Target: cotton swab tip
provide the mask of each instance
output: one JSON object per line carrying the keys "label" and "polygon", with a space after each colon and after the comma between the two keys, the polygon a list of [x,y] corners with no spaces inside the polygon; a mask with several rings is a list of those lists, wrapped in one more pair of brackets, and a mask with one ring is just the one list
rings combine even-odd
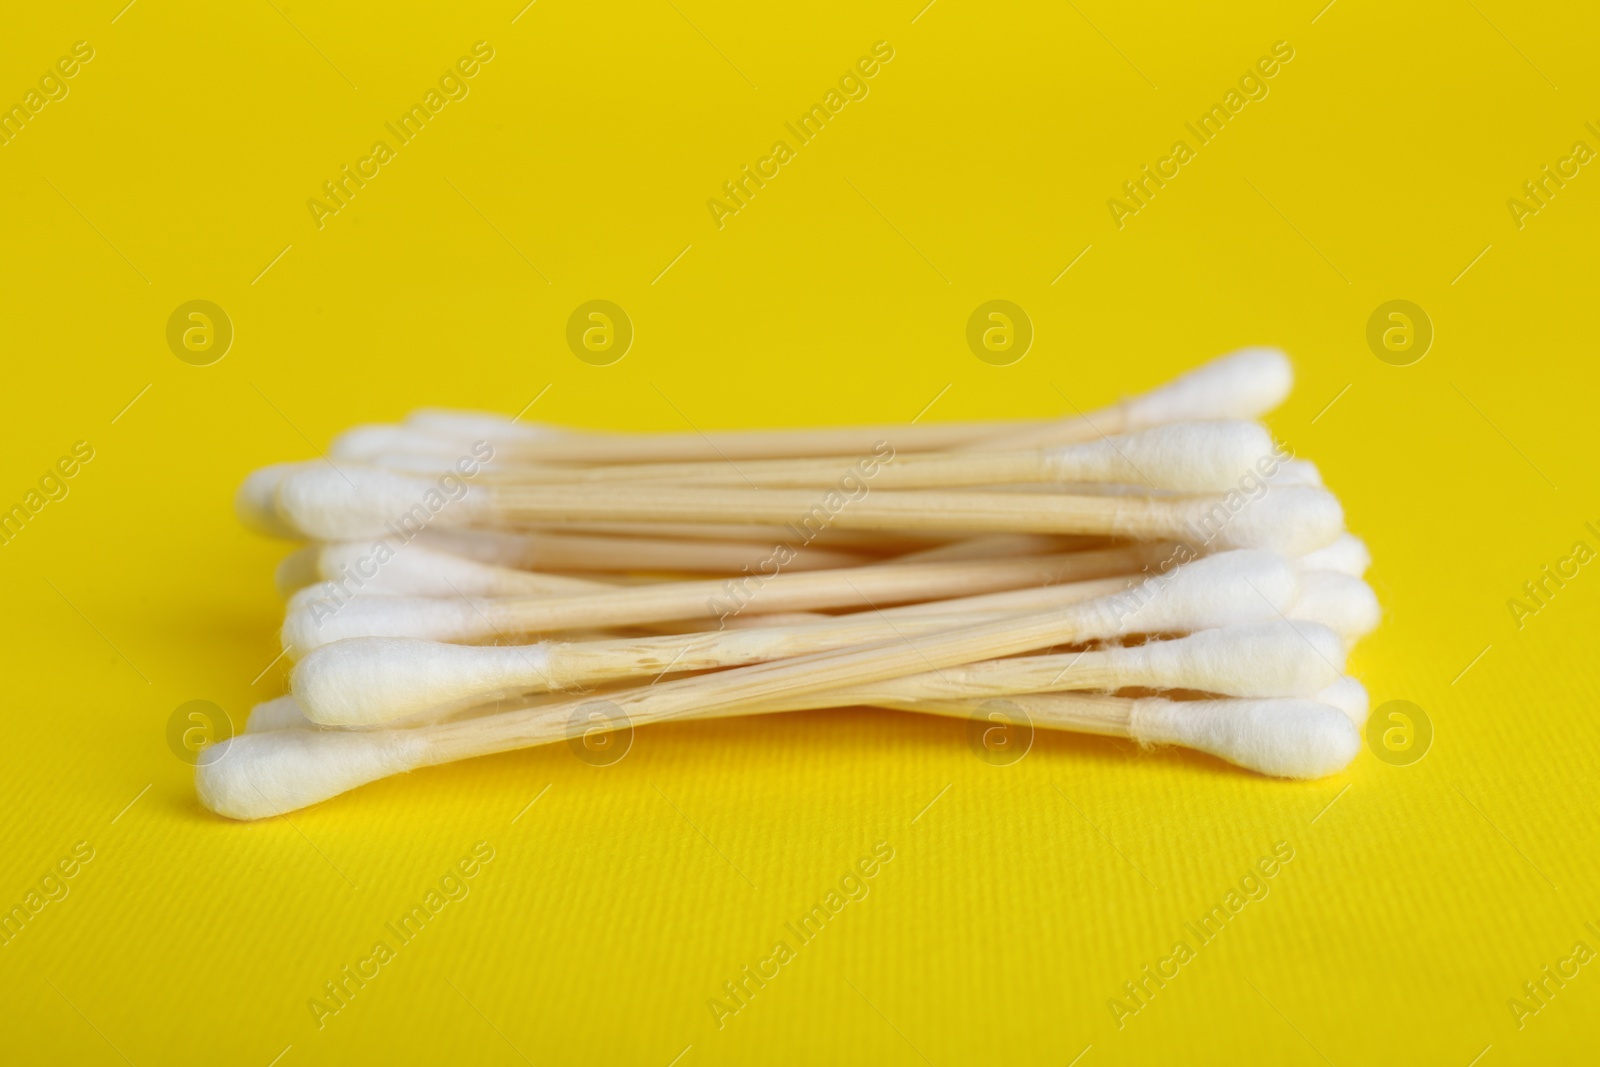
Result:
{"label": "cotton swab tip", "polygon": [[197,768],[196,785],[200,802],[209,810],[232,819],[251,820],[274,816],[325,800],[355,787],[420,766],[428,748],[423,738],[404,730],[359,732],[284,729],[238,734],[208,749]]}
{"label": "cotton swab tip", "polygon": [[1080,468],[1089,475],[1116,479],[1127,484],[1190,492],[1230,490],[1251,471],[1258,460],[1273,454],[1275,446],[1269,433],[1257,423],[1219,419],[1215,421],[1174,423],[1083,444],[1064,446],[1056,451],[1063,461]]}
{"label": "cotton swab tip", "polygon": [[1229,695],[1265,697],[1310,697],[1339,679],[1345,660],[1345,646],[1337,634],[1319,624],[1276,619],[1200,631],[1179,639],[1152,642],[1124,650],[1130,660],[1142,664],[1155,677],[1171,679],[1166,686]]}
{"label": "cotton swab tip", "polygon": [[1339,709],[1310,700],[1171,701],[1147,698],[1136,702],[1131,717],[1131,734],[1144,744],[1176,744],[1200,750],[1249,769],[1277,777],[1315,779],[1335,773],[1349,764],[1360,750],[1361,736],[1349,717]]}
{"label": "cotton swab tip", "polygon": [[496,694],[550,687],[549,654],[540,646],[460,646],[406,638],[372,637],[337,641],[314,650],[297,663],[291,676],[291,687],[306,716],[314,722],[331,726],[364,726],[378,724],[429,711],[450,710],[495,699]]}
{"label": "cotton swab tip", "polygon": [[485,624],[484,609],[470,600],[399,596],[359,596],[343,600],[316,597],[317,588],[302,590],[291,598],[281,633],[283,647],[296,657],[303,657],[313,650],[339,640],[356,637],[419,637],[439,641],[463,641],[478,638]]}
{"label": "cotton swab tip", "polygon": [[1324,483],[1319,470],[1312,461],[1298,459],[1290,459],[1282,462],[1276,471],[1268,479],[1274,486],[1305,486],[1322,487]]}
{"label": "cotton swab tip", "polygon": [[320,552],[318,546],[302,546],[279,561],[274,573],[275,585],[280,596],[287,600],[297,592],[322,580],[319,564]]}
{"label": "cotton swab tip", "polygon": [[276,496],[277,488],[284,477],[301,468],[302,464],[282,463],[266,466],[250,472],[241,484],[234,498],[235,512],[242,524],[252,531],[279,539],[298,540],[303,534],[281,516],[277,509]]}
{"label": "cotton swab tip", "polygon": [[259,703],[251,709],[244,728],[246,732],[256,733],[276,730],[308,727],[312,725],[293,696],[285,695]]}
{"label": "cotton swab tip", "polygon": [[1372,561],[1370,551],[1361,539],[1346,532],[1332,543],[1299,557],[1298,564],[1305,571],[1320,570],[1332,571],[1358,578],[1363,578]]}
{"label": "cotton swab tip", "polygon": [[1276,407],[1288,396],[1293,384],[1293,366],[1282,352],[1274,348],[1250,347],[1218,358],[1176,379],[1168,385],[1126,401],[1123,407],[1132,426],[1149,426],[1193,418],[1230,418],[1255,419]]}
{"label": "cotton swab tip", "polygon": [[460,438],[483,438],[492,441],[515,442],[536,442],[558,438],[568,435],[563,431],[549,426],[517,420],[496,413],[421,407],[405,417],[405,426],[429,433]]}
{"label": "cotton swab tip", "polygon": [[420,453],[432,456],[443,456],[458,448],[456,444],[415,429],[393,424],[366,424],[348,428],[336,436],[330,443],[328,453],[331,459],[355,462],[390,453]]}
{"label": "cotton swab tip", "polygon": [[[1224,548],[1266,548],[1289,556],[1300,556],[1336,541],[1344,527],[1344,515],[1337,498],[1325,489],[1309,486],[1283,486],[1270,489],[1253,500],[1236,491],[1211,507],[1196,523],[1200,533]],[[1240,497],[1237,507],[1233,506],[1234,496]]]}
{"label": "cotton swab tip", "polygon": [[447,489],[443,479],[431,480],[380,469],[349,466],[341,468],[313,468],[292,473],[279,483],[276,496],[278,513],[291,525],[309,536],[330,542],[382,537],[392,532],[390,527],[419,529],[445,517],[447,525],[457,525],[471,521],[478,509],[467,483],[456,478]]}
{"label": "cotton swab tip", "polygon": [[1317,701],[1341,709],[1358,729],[1364,726],[1368,717],[1370,702],[1369,696],[1364,686],[1355,677],[1341,676],[1314,696]]}
{"label": "cotton swab tip", "polygon": [[1153,576],[1128,591],[1097,601],[1114,617],[1108,632],[1129,634],[1195,631],[1279,617],[1299,596],[1299,582],[1295,571],[1281,556],[1263,550],[1238,550],[1199,558],[1162,575]]}
{"label": "cotton swab tip", "polygon": [[1381,620],[1381,607],[1372,588],[1363,579],[1331,571],[1305,571],[1300,576],[1301,593],[1299,598],[1289,613],[1291,618],[1317,621],[1338,632],[1348,645],[1352,645],[1375,629]]}

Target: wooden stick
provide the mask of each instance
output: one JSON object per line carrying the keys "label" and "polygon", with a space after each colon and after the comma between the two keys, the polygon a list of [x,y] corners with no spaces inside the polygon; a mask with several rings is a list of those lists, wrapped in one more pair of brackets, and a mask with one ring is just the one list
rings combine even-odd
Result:
{"label": "wooden stick", "polygon": [[1126,590],[1145,575],[1131,572],[1099,579],[1086,579],[1036,587],[1028,587],[996,593],[932,600],[829,616],[824,615],[807,619],[794,612],[724,618],[702,617],[645,624],[652,633],[681,634],[707,632],[723,628],[761,628],[767,619],[784,620],[783,625],[853,618],[869,614],[897,620],[926,615],[999,612],[1013,614],[1035,612],[1110,595]]}
{"label": "wooden stick", "polygon": [[[736,573],[747,567],[754,569],[772,555],[775,541],[663,538],[528,531],[457,529],[426,530],[419,534],[414,543],[490,564],[535,571],[697,572]],[[785,569],[797,571],[844,568],[864,564],[876,558],[874,554],[836,550],[812,544],[797,552]]]}
{"label": "wooden stick", "polygon": [[[779,543],[792,543],[798,535],[794,524],[613,522],[547,523],[517,523],[507,528],[508,532],[540,534],[570,534],[693,541],[700,540],[751,542],[769,546]],[[951,532],[897,530],[893,531],[860,531],[829,528],[799,531],[813,537],[806,547],[884,555],[914,551],[963,539],[963,534]]]}
{"label": "wooden stick", "polygon": [[[858,472],[849,457],[813,457],[761,460],[615,465],[583,467],[509,463],[486,466],[479,479],[486,484],[599,485],[638,483],[660,485],[783,488],[829,488],[845,476]],[[1050,451],[1037,449],[1029,451],[972,454],[932,452],[895,455],[880,460],[869,456],[873,472],[870,476],[874,488],[907,488],[1063,481],[1062,465]],[[1137,473],[1129,469],[1121,480],[1137,479]]]}
{"label": "wooden stick", "polygon": [[724,630],[681,635],[502,646],[466,646],[404,638],[357,638],[335,642],[312,651],[295,666],[290,685],[309,719],[326,726],[369,726],[417,716],[434,716],[531,692],[586,688],[631,677],[689,673],[777,659],[898,638],[903,639],[1016,614],[992,610],[986,613],[932,614],[897,621],[876,613],[796,625]]}
{"label": "wooden stick", "polygon": [[[781,698],[786,699],[1082,640],[1119,632],[1122,626],[1121,606],[1112,596],[1047,611],[931,633],[914,642],[898,639],[752,665],[612,694],[605,699],[638,725],[687,714],[756,706]],[[587,701],[580,700],[530,713],[519,712],[420,728],[430,750],[428,762],[441,762],[515,749],[581,735],[588,726],[575,729],[571,715]],[[1280,594],[1281,606],[1265,590],[1258,601],[1246,598],[1239,582],[1244,572],[1272,565],[1264,560],[1246,562],[1213,556],[1179,569],[1169,581],[1184,575],[1184,594],[1196,600],[1197,586],[1218,601],[1216,610],[1253,612],[1261,619],[1284,610],[1290,597]],[[1262,586],[1273,589],[1272,576],[1263,570],[1258,576]],[[1174,595],[1170,585],[1160,595]]]}
{"label": "wooden stick", "polygon": [[[1292,372],[1283,354],[1267,349],[1247,349],[1214,359],[1146,393],[1094,412],[1061,419],[733,432],[614,435],[537,428],[491,418],[441,420],[430,413],[418,413],[413,429],[422,446],[431,438],[439,454],[459,455],[461,444],[482,435],[493,442],[501,458],[566,463],[650,463],[870,454],[879,441],[889,441],[897,452],[942,451],[966,447],[1007,449],[1098,440],[1103,436],[1187,419],[1256,418],[1281,402],[1292,381]],[[334,458],[357,458],[364,453],[353,440],[335,441]],[[1010,443],[1025,438],[1029,444]]]}
{"label": "wooden stick", "polygon": [[933,562],[944,560],[1009,558],[1028,555],[1043,555],[1112,547],[1116,545],[1117,539],[1094,535],[994,534],[985,534],[897,556],[886,562],[899,563]]}
{"label": "wooden stick", "polygon": [[338,542],[313,544],[296,551],[280,562],[277,573],[277,588],[286,598],[307,587],[344,597],[355,595],[392,594],[426,596],[476,595],[480,596],[555,595],[614,589],[614,583],[497,566],[438,551],[417,543],[401,544],[385,541],[380,552],[373,542]]}
{"label": "wooden stick", "polygon": [[[1297,555],[1333,541],[1343,530],[1343,516],[1336,499],[1323,488],[1295,486],[1270,489],[1262,482],[1253,498],[1239,490],[1225,495],[1136,497],[936,490],[868,491],[864,484],[854,496],[831,491],[630,486],[624,493],[612,487],[542,486],[538,487],[478,486],[431,514],[437,526],[598,521],[659,522],[715,521],[788,523],[793,540],[807,545],[812,531],[824,529],[895,530],[1106,535],[1144,540],[1192,538],[1209,526],[1224,547],[1265,547]],[[417,502],[438,491],[428,482],[370,469],[349,471],[305,470],[287,477],[277,488],[277,506],[283,517],[310,535],[331,541],[383,535],[398,514],[423,507]]]}
{"label": "wooden stick", "polygon": [[[1129,632],[1131,626],[1148,625],[1157,630],[1185,630],[1274,617],[1285,611],[1297,593],[1298,582],[1290,565],[1265,553],[1232,553],[1198,560],[1161,579],[1148,579],[1136,600],[1142,605],[1130,620],[1126,597],[1104,598],[1050,611],[933,633],[914,641],[897,640],[725,670],[608,695],[605,702],[635,726],[687,714],[760,706],[764,703],[1068,643]],[[295,730],[240,734],[216,746],[213,758],[198,767],[197,789],[208,808],[238,818],[258,818],[312,803],[396,771],[579,737],[594,728],[585,711],[592,699],[402,730],[361,732]],[[1243,729],[1241,755],[1250,759],[1275,748],[1283,729],[1301,729],[1279,714],[1268,723],[1244,706],[1254,702],[1236,702],[1249,720],[1239,727],[1229,709],[1194,718],[1205,726],[1192,742],[1202,746]],[[1326,708],[1338,720],[1336,737],[1326,715],[1315,726],[1314,737],[1296,739],[1279,774],[1314,770],[1337,756],[1347,763],[1361,741],[1344,713]],[[1140,735],[1155,740],[1178,740],[1182,723],[1157,716],[1158,729]]]}
{"label": "wooden stick", "polygon": [[[1228,530],[1229,523],[1243,508],[1243,496],[1235,506],[1222,496],[1152,498],[1017,494],[1000,492],[876,491],[831,512],[810,492],[798,490],[681,489],[636,487],[622,496],[562,487],[490,489],[481,514],[492,521],[580,521],[611,518],[644,521],[721,517],[736,520],[777,521],[786,516],[803,516],[798,527],[826,524],[842,529],[1099,535],[1140,540],[1189,538],[1209,526],[1223,533],[1226,548],[1258,545],[1296,554],[1321,546],[1336,537],[1342,527],[1342,515],[1330,494],[1313,488],[1279,489],[1272,498],[1280,513],[1301,508],[1314,512],[1315,528],[1302,539],[1294,528],[1282,539],[1251,541],[1244,529]],[[1256,507],[1256,516],[1268,510],[1265,504]]]}
{"label": "wooden stick", "polygon": [[1275,349],[1247,348],[1211,361],[1151,391],[1079,417],[1023,425],[964,447],[976,450],[1004,451],[1088,440],[1189,419],[1255,419],[1279,405],[1292,389],[1293,371],[1286,357]]}
{"label": "wooden stick", "polygon": [[799,490],[649,488],[638,485],[625,494],[570,487],[490,487],[472,518],[503,522],[534,521],[689,521],[720,518],[734,521],[781,522],[808,515],[842,529],[932,529],[944,531],[1115,535],[1145,539],[1173,537],[1221,499],[1115,499],[1064,495],[1036,496],[998,492],[876,491],[841,505],[831,514],[815,493]]}
{"label": "wooden stick", "polygon": [[[940,451],[976,442],[1015,430],[1016,422],[996,421],[972,423],[939,423],[760,431],[718,431],[710,433],[611,434],[566,430],[550,437],[519,439],[514,436],[489,436],[500,459],[557,464],[588,464],[706,462],[809,457],[870,455],[879,442],[891,441],[897,451]],[[435,437],[423,433],[416,439],[419,453],[455,456],[470,439]],[[342,449],[348,459],[364,458],[360,453]]]}
{"label": "wooden stick", "polygon": [[574,628],[599,628],[714,615],[774,613],[845,606],[868,606],[953,597],[1131,573],[1171,556],[1172,545],[1146,544],[1057,556],[902,565],[879,565],[750,579],[743,585],[713,580],[675,582],[567,596],[421,600],[397,597],[356,597],[333,607],[310,596],[291,605],[283,632],[285,646],[299,655],[338,639],[360,636],[407,636],[450,641],[476,641]]}
{"label": "wooden stick", "polygon": [[[291,686],[306,717],[322,726],[371,726],[419,716],[435,717],[528,693],[596,685],[640,675],[659,677],[766,661],[895,638],[903,640],[1006,616],[994,612],[930,615],[894,620],[883,614],[756,631],[726,631],[674,637],[490,647],[459,646],[407,639],[376,638],[342,641],[313,652],[295,668]],[[1333,631],[1279,622],[1219,629],[1141,646],[985,661],[829,692],[836,705],[876,705],[894,701],[984,698],[1043,691],[1135,687],[1200,690],[1239,696],[1311,696],[1336,681],[1344,660],[1343,644]],[[739,713],[795,710],[816,706],[809,695],[792,704],[786,697]]]}
{"label": "wooden stick", "polygon": [[692,486],[735,488],[834,488],[849,494],[865,489],[947,489],[974,486],[1131,486],[1187,492],[1227,491],[1262,461],[1278,462],[1274,441],[1264,428],[1248,421],[1215,421],[1166,424],[1134,433],[1071,445],[1010,452],[897,453],[884,441],[874,453],[849,462],[835,457],[727,462],[635,464],[584,468],[504,461],[487,466],[478,474],[479,485]]}

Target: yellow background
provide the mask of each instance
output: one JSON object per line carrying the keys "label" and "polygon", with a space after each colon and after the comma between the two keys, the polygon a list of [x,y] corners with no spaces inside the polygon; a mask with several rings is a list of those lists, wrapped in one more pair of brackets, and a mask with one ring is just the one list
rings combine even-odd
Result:
{"label": "yellow background", "polygon": [[[1122,1063],[1558,1063],[1592,1056],[1600,1013],[1600,966],[1590,964],[1520,1030],[1506,1002],[1581,940],[1599,949],[1594,645],[1600,577],[1586,569],[1519,631],[1505,603],[1600,520],[1593,439],[1599,174],[1591,163],[1519,231],[1505,202],[1600,123],[1592,7],[1470,2],[1198,5],[830,3],[787,7],[708,2],[383,4],[350,11],[281,0],[217,5],[107,2],[14,7],[0,36],[0,100],[18,99],[79,39],[96,55],[0,156],[4,379],[0,499],[9,507],[78,439],[96,456],[0,555],[9,695],[0,761],[0,901],[9,907],[81,839],[96,856],[0,955],[0,1045],[8,1062],[145,1063],[557,1063]],[[912,419],[1037,416],[1097,406],[1251,342],[1283,346],[1300,378],[1271,428],[1321,468],[1372,551],[1385,621],[1353,659],[1376,704],[1403,697],[1424,707],[1438,735],[1420,763],[1394,768],[1365,751],[1345,774],[1309,785],[1269,781],[1202,758],[1050,735],[1011,768],[975,760],[957,722],[843,712],[647,729],[615,767],[587,767],[563,747],[421,771],[282,819],[241,826],[203,812],[163,730],[183,701],[214,700],[236,717],[283,688],[271,567],[286,549],[238,528],[229,498],[253,465],[312,456],[341,428],[433,403],[516,412],[549,387],[526,418],[580,426],[669,430]],[[306,1004],[479,839],[496,851],[470,890],[319,1031]],[[896,850],[870,889],[720,1031],[706,1004],[880,838]],[[869,88],[719,232],[704,205],[880,39],[896,50]],[[1281,39],[1296,52],[1256,101],[1119,232],[1105,203]],[[496,57],[346,208],[318,231],[305,204],[480,39]],[[1105,1004],[1281,840],[1296,858],[1122,1030]],[[593,297],[622,304],[638,329],[632,352],[613,367],[586,366],[564,346],[567,314]],[[967,315],[994,297],[1025,307],[1038,337],[1021,363],[993,368],[965,347]],[[1424,307],[1438,336],[1420,364],[1392,368],[1367,350],[1367,316],[1396,297]],[[163,340],[171,310],[196,297],[222,305],[238,334],[221,363],[186,366]]]}

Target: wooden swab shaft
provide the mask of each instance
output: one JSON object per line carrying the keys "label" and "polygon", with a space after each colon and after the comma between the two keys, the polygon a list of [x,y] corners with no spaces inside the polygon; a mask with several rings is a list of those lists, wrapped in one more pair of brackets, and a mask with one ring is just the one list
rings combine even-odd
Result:
{"label": "wooden swab shaft", "polygon": [[[1065,581],[1052,585],[1020,588],[996,593],[931,600],[887,607],[873,608],[830,617],[836,619],[850,619],[868,614],[897,621],[929,615],[1006,613],[1021,614],[1040,611],[1110,595],[1126,589],[1143,575],[1130,571],[1104,578]],[[681,634],[718,630],[719,622],[728,627],[760,627],[768,616],[740,616],[722,620],[705,617],[668,621],[649,625],[654,632]]]}
{"label": "wooden swab shaft", "polygon": [[451,617],[449,633],[361,629],[373,620],[393,617],[392,598],[354,598],[337,611],[320,612],[314,599],[295,606],[285,627],[284,640],[301,654],[341,637],[385,634],[467,641],[576,628],[598,628],[700,617],[711,612],[760,614],[852,606],[859,607],[956,597],[1130,573],[1170,556],[1171,546],[1148,544],[1048,557],[901,565],[885,564],[841,570],[777,575],[736,592],[724,581],[671,582],[570,596],[518,597],[476,600]]}
{"label": "wooden swab shaft", "polygon": [[[768,546],[781,542],[790,543],[797,535],[790,518],[783,523],[657,522],[603,521],[567,523],[516,523],[500,532],[545,534],[554,533],[692,541],[699,540],[753,542]],[[808,548],[824,547],[835,550],[888,554],[914,551],[962,539],[961,533],[933,531],[863,531],[830,527],[819,530]]]}
{"label": "wooden swab shaft", "polygon": [[[480,478],[487,484],[593,485],[632,484],[721,487],[799,488],[830,487],[855,470],[851,461],[841,458],[811,458],[758,461],[570,467],[498,465],[486,468]],[[874,488],[913,488],[1063,481],[1061,462],[1042,450],[1020,452],[975,454],[927,453],[899,455],[880,466],[876,464],[869,477]],[[1128,470],[1123,480],[1136,480],[1137,471]]]}
{"label": "wooden swab shaft", "polygon": [[[607,695],[606,700],[638,725],[670,717],[762,706],[769,702],[1065,644],[1145,629],[1192,629],[1277,616],[1293,600],[1299,583],[1288,565],[1267,553],[1240,552],[1200,560],[1177,569],[1169,578],[1151,578],[1127,593],[968,627],[936,632],[913,641],[902,639],[742,667]],[[573,718],[585,702],[581,702],[418,728],[418,738],[429,750],[429,763],[513,749],[581,735],[589,726]]]}
{"label": "wooden swab shaft", "polygon": [[[504,422],[499,436],[490,434],[502,456],[571,463],[712,461],[794,456],[865,455],[881,440],[891,441],[897,451],[942,451],[960,448],[1001,450],[1097,440],[1108,433],[1119,433],[1169,422],[1195,419],[1256,418],[1280,402],[1292,383],[1292,373],[1284,356],[1273,350],[1246,349],[1217,358],[1143,394],[1085,415],[1057,419],[764,431],[629,435],[537,431]],[[471,428],[447,413],[426,412],[415,417],[425,432],[431,423],[444,450],[454,447],[453,440],[497,428],[495,420],[472,420]]]}
{"label": "wooden swab shaft", "polygon": [[[605,703],[621,709],[635,726],[692,713],[706,714],[758,706],[781,697],[790,698],[1068,642],[1091,630],[1099,601],[1057,610],[930,634],[913,643],[896,638],[889,642],[747,666],[609,695]],[[428,744],[427,763],[439,763],[539,745],[583,734],[590,725],[574,717],[589,701],[579,700],[551,706],[423,727],[416,730]]]}
{"label": "wooden swab shaft", "polygon": [[1005,533],[1094,534],[1146,539],[1175,537],[1222,502],[1222,498],[1113,498],[1090,496],[1016,494],[1002,492],[876,491],[829,511],[814,492],[799,490],[653,488],[639,485],[624,493],[569,487],[496,487],[488,487],[486,513],[505,522],[573,522],[596,521],[669,522],[715,521],[784,523],[814,513],[836,528],[864,530],[926,530]]}
{"label": "wooden swab shaft", "polygon": [[[737,572],[747,566],[754,568],[773,553],[774,540],[731,540],[567,534],[544,532],[424,530],[415,543],[485,562],[527,570],[560,571],[696,572]],[[845,568],[869,562],[874,556],[812,545],[799,552],[786,569],[803,570]]]}
{"label": "wooden swab shaft", "polygon": [[685,635],[482,648],[383,638],[346,640],[315,650],[296,666],[291,683],[308,718],[327,726],[369,726],[421,715],[437,715],[525,693],[586,687],[632,677],[694,672],[767,661],[897,638],[903,639],[1006,616],[1002,611],[893,620],[868,613],[852,618],[793,626],[728,630]]}

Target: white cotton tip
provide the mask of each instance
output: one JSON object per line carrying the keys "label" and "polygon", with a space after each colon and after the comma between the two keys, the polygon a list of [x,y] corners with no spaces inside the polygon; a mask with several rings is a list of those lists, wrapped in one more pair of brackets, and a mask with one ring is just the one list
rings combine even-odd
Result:
{"label": "white cotton tip", "polygon": [[1274,486],[1303,486],[1322,487],[1324,483],[1319,470],[1313,462],[1306,460],[1291,459],[1283,462],[1268,480]]}
{"label": "white cotton tip", "polygon": [[1300,577],[1300,596],[1288,613],[1290,618],[1319,622],[1335,631],[1350,645],[1374,630],[1381,620],[1381,608],[1373,591],[1362,579],[1330,571],[1304,571]]}
{"label": "white cotton tip", "polygon": [[503,592],[491,581],[485,582],[479,573],[483,565],[411,544],[396,544],[393,540],[337,542],[325,545],[320,550],[320,572],[331,581],[344,580],[362,595],[377,594],[446,597],[457,595],[498,595]]}
{"label": "white cotton tip", "polygon": [[280,596],[287,599],[297,591],[323,580],[318,565],[320,549],[314,545],[308,545],[296,550],[282,559],[275,568],[275,586]]}
{"label": "white cotton tip", "polygon": [[196,789],[202,805],[229,818],[245,820],[271,817],[325,800],[358,786],[420,766],[428,748],[424,739],[407,730],[356,732],[287,729],[237,735],[212,747],[196,769]]}
{"label": "white cotton tip", "polygon": [[415,452],[390,452],[361,457],[360,462],[373,467],[421,476],[438,477],[449,473],[455,469],[456,460],[443,454],[431,454]]}
{"label": "white cotton tip", "polygon": [[406,426],[441,436],[465,439],[486,439],[495,443],[532,442],[563,436],[563,431],[549,426],[521,421],[497,413],[433,408],[422,408],[412,412],[405,419]]}
{"label": "white cotton tip", "polygon": [[1269,489],[1254,499],[1239,493],[1231,493],[1210,505],[1196,508],[1197,517],[1190,526],[1221,548],[1262,548],[1292,556],[1301,555],[1334,542],[1343,530],[1344,516],[1337,498],[1324,488],[1289,486]]}
{"label": "white cotton tip", "polygon": [[530,690],[548,688],[554,683],[548,671],[549,653],[541,646],[460,646],[406,638],[358,638],[327,644],[309,653],[294,667],[290,685],[307,718],[319,724],[333,726],[369,726],[422,713],[454,710]]}
{"label": "white cotton tip", "polygon": [[450,561],[457,558],[424,549],[417,545],[396,544],[391,538],[365,541],[346,541],[316,544],[301,549],[278,564],[277,585],[281,595],[297,603],[310,599],[344,599],[353,595],[393,595],[446,596],[477,593],[470,580],[464,579],[445,563],[436,568],[429,565],[438,556]]}
{"label": "white cotton tip", "polygon": [[458,597],[442,598],[391,596],[356,597],[340,600],[315,596],[316,586],[296,594],[288,604],[281,634],[283,646],[294,657],[304,657],[315,649],[339,640],[357,637],[412,637],[437,641],[471,641],[495,633],[485,617],[490,607]]}
{"label": "white cotton tip", "polygon": [[303,587],[292,592],[286,599],[286,616],[300,610],[306,609],[319,602],[326,602],[328,609],[335,607],[346,598],[341,596],[330,596],[329,587],[324,582],[316,585]]}
{"label": "white cotton tip", "polygon": [[1335,572],[1358,578],[1363,577],[1371,563],[1370,551],[1361,539],[1346,533],[1330,544],[1299,557],[1295,561],[1303,571],[1325,570]]}
{"label": "white cotton tip", "polygon": [[1268,697],[1312,697],[1339,679],[1345,662],[1345,645],[1335,632],[1313,623],[1293,623],[1280,619],[1198,631],[1185,637],[1114,650],[1118,658],[1139,666],[1145,685],[1163,688],[1190,689],[1233,696]]}
{"label": "white cotton tip", "polygon": [[501,597],[585,592],[606,587],[594,581],[497,566],[424,547],[415,541],[408,543],[392,540],[337,542],[322,545],[317,552],[318,576],[331,584],[321,594],[334,599],[350,595],[461,596]]}
{"label": "white cotton tip", "polygon": [[1243,550],[1215,554],[1186,563],[1163,575],[1154,575],[1126,591],[1082,604],[1079,610],[1100,615],[1094,626],[1097,632],[1112,634],[1187,632],[1279,618],[1299,596],[1299,583],[1295,570],[1281,557],[1271,552]]}
{"label": "white cotton tip", "polygon": [[298,471],[280,481],[277,493],[278,511],[286,520],[309,535],[327,541],[341,541],[383,537],[394,528],[414,531],[432,523],[460,526],[486,514],[487,494],[473,492],[468,484],[456,477],[447,488],[441,485],[442,479],[430,479],[365,467],[325,468]]}
{"label": "white cotton tip", "polygon": [[289,474],[304,468],[305,464],[283,463],[262,467],[248,474],[237,491],[234,500],[235,511],[242,524],[252,531],[276,538],[296,540],[303,538],[302,533],[280,515],[277,508],[276,493],[280,481]]}
{"label": "white cotton tip", "polygon": [[1186,420],[1231,418],[1253,420],[1280,405],[1293,386],[1293,367],[1281,351],[1269,348],[1247,348],[1213,360],[1159,388],[1124,402],[1123,410],[1130,429]]}
{"label": "white cotton tip", "polygon": [[396,453],[418,454],[453,458],[471,443],[448,439],[424,433],[416,429],[394,424],[368,424],[351,427],[339,434],[330,442],[328,454],[331,459],[358,462],[371,457]]}
{"label": "white cotton tip", "polygon": [[1137,484],[1119,484],[1103,482],[1075,482],[1062,481],[1038,483],[1009,483],[978,487],[973,487],[986,491],[1001,491],[1018,493],[1059,494],[1078,496],[1124,497],[1146,499],[1163,498],[1192,495],[1191,492],[1154,487],[1141,481]]}
{"label": "white cotton tip", "polygon": [[1304,699],[1265,700],[1247,699],[1204,701],[1174,701],[1148,699],[1134,702],[1129,732],[1143,744],[1175,744],[1203,751],[1233,763],[1272,776],[1305,779],[1321,778],[1345,768],[1361,748],[1360,734],[1347,715],[1335,707]]}
{"label": "white cotton tip", "polygon": [[1063,469],[1073,478],[1196,492],[1233,490],[1261,457],[1273,455],[1275,447],[1270,434],[1257,423],[1233,420],[1174,423],[1090,442],[1060,447],[1056,452]]}
{"label": "white cotton tip", "polygon": [[313,725],[303,712],[300,705],[293,696],[285,695],[255,705],[250,712],[244,728],[245,732],[256,733],[287,729],[308,728]]}
{"label": "white cotton tip", "polygon": [[1344,712],[1359,730],[1365,725],[1369,711],[1369,696],[1364,686],[1353,677],[1342,676],[1314,696],[1317,701],[1335,707]]}

